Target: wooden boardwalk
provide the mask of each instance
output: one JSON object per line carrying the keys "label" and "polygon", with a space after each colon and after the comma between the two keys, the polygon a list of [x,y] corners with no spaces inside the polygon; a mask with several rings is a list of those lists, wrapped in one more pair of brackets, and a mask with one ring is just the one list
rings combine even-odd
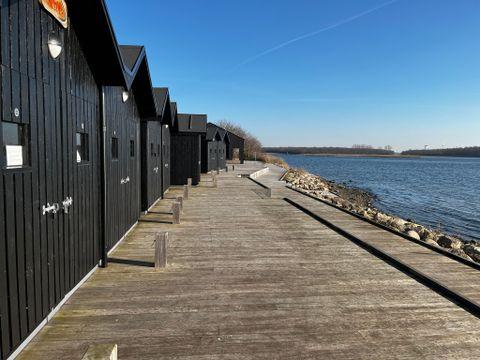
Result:
{"label": "wooden boardwalk", "polygon": [[[20,359],[80,359],[91,344],[118,343],[120,359],[370,359],[385,358],[418,359],[462,359],[477,358],[480,348],[480,320],[438,294],[365,251],[285,202],[275,188],[273,199],[265,198],[257,185],[248,179],[236,177],[237,173],[253,171],[256,166],[251,164],[219,176],[218,188],[211,188],[207,182],[192,190],[180,225],[165,224],[170,201],[163,201],[135,229],[111,256],[117,260],[106,269],[99,270],[79,290],[21,354]],[[158,271],[152,268],[154,234],[160,231],[169,231],[172,236],[168,269]],[[475,284],[471,284],[468,295],[475,296]],[[266,176],[264,180],[274,182],[276,178]],[[441,263],[436,271],[443,273]]]}
{"label": "wooden boardwalk", "polygon": [[271,166],[271,171],[261,178],[261,182],[274,189],[273,196],[280,198],[284,197],[292,200],[325,219],[381,250],[391,255],[412,267],[417,269],[434,280],[438,281],[480,305],[480,272],[477,270],[425,247],[409,241],[399,236],[384,230],[316,200],[286,188],[284,183],[277,181],[283,170]]}

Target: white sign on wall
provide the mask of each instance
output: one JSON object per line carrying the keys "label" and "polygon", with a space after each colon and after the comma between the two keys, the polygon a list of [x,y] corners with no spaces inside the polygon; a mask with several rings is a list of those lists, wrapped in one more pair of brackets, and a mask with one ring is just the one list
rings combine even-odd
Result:
{"label": "white sign on wall", "polygon": [[23,146],[13,145],[7,145],[6,148],[6,166],[9,167],[20,167],[24,165],[23,156]]}

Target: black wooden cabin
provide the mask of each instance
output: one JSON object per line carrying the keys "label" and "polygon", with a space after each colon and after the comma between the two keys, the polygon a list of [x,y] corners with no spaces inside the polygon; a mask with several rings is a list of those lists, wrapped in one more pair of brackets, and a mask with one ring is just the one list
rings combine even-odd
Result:
{"label": "black wooden cabin", "polygon": [[202,139],[202,172],[205,173],[225,169],[226,165],[226,161],[227,147],[225,142],[226,130],[223,129],[212,123],[207,123],[207,131],[205,135]]}
{"label": "black wooden cabin", "polygon": [[225,169],[226,167],[227,148],[227,144],[229,141],[226,130],[222,128],[217,126],[221,141],[217,142],[217,168],[218,170]]}
{"label": "black wooden cabin", "polygon": [[226,137],[228,137],[228,141],[226,141],[227,151],[227,160],[235,160],[238,159],[243,165],[245,158],[245,139],[227,130]]}
{"label": "black wooden cabin", "polygon": [[171,173],[171,180],[173,185],[183,185],[187,183],[189,177],[192,179],[192,184],[196,185],[200,182],[202,157],[201,140],[202,136],[206,133],[207,116],[195,114],[178,114],[175,124],[174,129],[171,134],[171,158],[172,162]]}
{"label": "black wooden cabin", "polygon": [[[141,208],[142,183],[141,170],[141,122],[156,116],[156,109],[145,50],[143,46],[119,46],[128,82],[131,86],[131,90],[127,91],[122,87],[104,87],[106,131],[106,204],[106,232],[106,243],[107,251],[111,251],[114,247],[138,221]],[[157,185],[153,183],[151,187],[155,189]]]}
{"label": "black wooden cabin", "polygon": [[2,1],[0,8],[0,112],[2,116],[0,123],[1,152],[0,165],[0,360],[9,357],[36,328],[45,324],[46,319],[99,263],[106,265],[106,254],[138,218],[140,203],[140,122],[143,117],[155,116],[155,107],[144,49],[119,47],[103,0],[68,1],[68,26],[64,27],[36,0]]}
{"label": "black wooden cabin", "polygon": [[141,193],[142,200],[141,205],[142,212],[148,211],[164,194],[170,188],[170,129],[172,125],[172,118],[168,88],[154,88],[153,91],[156,108],[156,116],[154,117],[143,119],[141,126],[141,176],[142,180]]}

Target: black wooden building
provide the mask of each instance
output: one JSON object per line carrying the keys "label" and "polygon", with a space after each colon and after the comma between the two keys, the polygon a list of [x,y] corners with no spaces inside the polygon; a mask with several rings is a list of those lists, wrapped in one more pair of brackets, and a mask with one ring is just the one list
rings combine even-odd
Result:
{"label": "black wooden building", "polygon": [[173,124],[168,88],[154,88],[153,91],[156,108],[156,117],[143,118],[141,126],[141,177],[142,181],[141,192],[141,211],[148,211],[164,194],[170,188],[170,130]]}
{"label": "black wooden building", "polygon": [[127,88],[119,86],[103,86],[104,113],[106,132],[105,152],[106,180],[106,252],[110,251],[128,232],[137,223],[141,207],[142,182],[141,173],[141,138],[140,134],[141,122],[156,116],[156,108],[145,50],[143,46],[119,46],[122,59],[127,77]]}
{"label": "black wooden building", "polygon": [[143,119],[157,115],[144,48],[138,47],[121,47],[117,44],[105,5],[103,0],[68,1],[68,20],[61,23],[46,10],[38,0],[9,0],[0,2],[0,111],[1,115],[0,128],[1,147],[0,160],[0,359],[8,358],[38,327],[45,325],[47,316],[52,314],[100,262],[105,266],[106,254],[138,219],[140,206],[140,124]]}
{"label": "black wooden building", "polygon": [[192,180],[192,184],[196,185],[200,182],[202,158],[202,143],[201,138],[206,134],[207,116],[199,114],[178,114],[171,136],[171,158],[172,162],[171,173],[171,180],[173,185],[185,185],[190,177]]}
{"label": "black wooden building", "polygon": [[227,148],[225,140],[227,131],[212,123],[208,123],[206,134],[202,138],[202,172],[205,173],[212,171],[216,171],[224,169],[226,165]]}
{"label": "black wooden building", "polygon": [[[101,154],[101,85],[125,85],[123,65],[110,30],[108,16],[97,1],[70,2],[70,26],[66,29],[43,9],[38,0],[2,1],[0,9],[1,114],[0,221],[0,358],[6,358],[33,332],[65,297],[99,262],[102,238],[101,217],[102,177]],[[98,56],[98,46],[102,46],[101,57]],[[94,33],[96,41],[93,47],[91,39]],[[61,54],[55,59],[58,52],[61,47]]]}
{"label": "black wooden building", "polygon": [[229,138],[226,142],[227,157],[226,155],[227,160],[239,160],[243,165],[245,158],[245,139],[227,130],[226,136]]}

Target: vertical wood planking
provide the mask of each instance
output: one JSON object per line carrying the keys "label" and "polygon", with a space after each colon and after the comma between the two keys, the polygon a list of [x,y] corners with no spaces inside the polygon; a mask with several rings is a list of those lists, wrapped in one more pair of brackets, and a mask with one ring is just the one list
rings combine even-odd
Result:
{"label": "vertical wood planking", "polygon": [[[35,328],[78,282],[98,261],[99,224],[98,215],[100,204],[98,189],[100,180],[98,156],[99,96],[97,84],[88,65],[73,28],[61,29],[58,23],[40,7],[38,0],[0,0],[0,90],[0,107],[1,121],[12,121],[26,126],[30,142],[30,165],[22,169],[4,169],[2,156],[0,177],[0,358],[6,358]],[[85,123],[85,130],[89,135],[90,163],[77,165],[75,155],[76,121]],[[61,203],[68,196],[73,196],[74,204],[69,215],[59,212],[56,217],[41,215],[41,208],[48,203]],[[61,37],[65,52],[56,60],[51,59],[46,44],[51,33]],[[132,165],[134,184],[138,184],[140,176]],[[135,188],[131,193],[131,200],[139,197]],[[137,213],[132,209],[128,221]],[[19,109],[19,114],[14,116],[14,109]]]}
{"label": "vertical wood planking", "polygon": [[0,294],[4,294],[0,298],[0,326],[1,336],[0,340],[1,344],[1,350],[0,355],[5,359],[10,348],[10,340],[11,342],[10,333],[11,332],[10,325],[10,319],[8,299],[6,295],[8,292],[8,287],[7,283],[8,279],[7,266],[7,239],[5,231],[5,223],[4,194],[6,194],[6,190],[4,186],[3,174],[1,174],[0,179]]}
{"label": "vertical wood planking", "polygon": [[13,175],[4,175],[5,204],[6,203],[5,219],[6,239],[7,247],[6,252],[7,256],[8,276],[8,286],[10,317],[11,344],[16,347],[20,342],[21,338],[20,321],[20,315],[18,298],[17,256],[15,226],[15,211],[11,207],[15,205]]}

